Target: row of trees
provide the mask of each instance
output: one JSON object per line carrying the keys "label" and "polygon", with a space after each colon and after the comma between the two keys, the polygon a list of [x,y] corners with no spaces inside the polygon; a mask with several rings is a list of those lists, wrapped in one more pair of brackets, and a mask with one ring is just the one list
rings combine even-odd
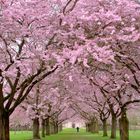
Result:
{"label": "row of trees", "polygon": [[[75,113],[69,106],[68,100],[69,96],[65,91],[65,88],[63,88],[63,83],[59,80],[63,80],[61,76],[57,74],[57,75],[54,74],[53,76],[49,76],[47,81],[44,80],[36,85],[34,88],[22,103],[17,111],[12,115],[11,122],[13,125],[13,127],[16,127],[16,125],[28,125],[33,131],[33,139],[39,139],[41,138],[40,133],[40,129],[42,132],[42,137],[45,137],[45,135],[56,134],[60,131],[62,130],[62,123],[75,116]],[[18,115],[19,111],[20,111],[20,112],[21,116]],[[23,109],[23,112],[19,110]],[[21,120],[20,122],[16,120]]]}

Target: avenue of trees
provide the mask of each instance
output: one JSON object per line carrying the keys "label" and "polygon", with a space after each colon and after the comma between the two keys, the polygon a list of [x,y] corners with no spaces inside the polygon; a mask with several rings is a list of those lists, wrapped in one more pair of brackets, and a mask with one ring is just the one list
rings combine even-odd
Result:
{"label": "avenue of trees", "polygon": [[[120,140],[129,140],[129,122],[127,114],[128,110],[136,107],[140,101],[140,11],[140,4],[135,0],[85,0],[57,0],[0,0],[0,140],[10,140],[10,127],[16,127],[18,123],[29,126],[33,129],[33,139],[40,139],[40,128],[43,136],[57,133],[62,130],[62,123],[72,118],[76,115],[85,122],[87,131],[94,133],[99,133],[99,122],[102,122],[103,132],[103,136],[107,136],[107,122],[111,118],[111,138],[115,140],[116,136],[117,126],[119,126],[120,136]],[[15,118],[18,116],[22,121]],[[26,111],[27,116],[24,115]]]}

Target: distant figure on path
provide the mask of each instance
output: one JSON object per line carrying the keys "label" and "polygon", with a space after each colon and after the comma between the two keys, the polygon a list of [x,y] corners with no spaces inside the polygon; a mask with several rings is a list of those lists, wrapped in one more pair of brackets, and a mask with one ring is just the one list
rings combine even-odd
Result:
{"label": "distant figure on path", "polygon": [[77,127],[76,128],[78,133],[80,128],[78,127]]}

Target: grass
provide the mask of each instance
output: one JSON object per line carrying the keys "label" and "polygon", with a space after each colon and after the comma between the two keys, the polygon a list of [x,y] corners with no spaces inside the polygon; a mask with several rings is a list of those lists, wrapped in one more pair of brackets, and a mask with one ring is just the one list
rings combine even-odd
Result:
{"label": "grass", "polygon": [[[101,132],[98,134],[93,134],[85,132],[85,130],[83,129],[79,131],[81,132],[77,133],[75,129],[66,129],[60,133],[56,135],[52,135],[45,138],[42,138],[42,140],[110,140],[110,138],[108,137],[102,137],[102,132]],[[32,138],[32,132],[26,131],[22,132],[17,132],[15,135],[14,132],[11,132],[11,140],[31,140]],[[131,129],[130,134],[130,140],[140,140],[140,130],[137,130],[133,131]],[[117,132],[117,139],[115,140],[119,140],[119,135]]]}

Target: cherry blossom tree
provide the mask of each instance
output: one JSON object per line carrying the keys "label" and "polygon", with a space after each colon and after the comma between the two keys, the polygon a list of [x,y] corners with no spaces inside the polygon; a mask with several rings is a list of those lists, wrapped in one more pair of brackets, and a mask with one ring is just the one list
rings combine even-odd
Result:
{"label": "cherry blossom tree", "polygon": [[[18,105],[23,101],[34,86],[37,83],[56,70],[57,68],[54,63],[49,65],[51,59],[49,51],[45,51],[47,46],[52,43],[46,44],[45,41],[49,31],[50,24],[48,20],[43,24],[47,25],[41,25],[42,21],[45,17],[51,19],[56,15],[58,11],[53,11],[54,7],[51,7],[51,3],[48,7],[48,2],[45,3],[41,2],[40,3],[31,1],[25,2],[27,1],[0,1],[1,7],[1,15],[0,20],[1,24],[0,31],[1,32],[0,37],[0,54],[1,58],[0,81],[0,124],[2,131],[0,131],[0,140],[9,140],[9,117],[13,112]],[[50,14],[42,16],[43,9],[44,10],[50,11]],[[52,37],[48,37],[48,41],[50,41]],[[38,9],[38,12],[35,12],[35,9]],[[45,31],[46,26],[48,28]],[[36,3],[36,8],[34,7]],[[44,9],[44,4],[46,5]],[[42,34],[42,37],[39,35]]]}

